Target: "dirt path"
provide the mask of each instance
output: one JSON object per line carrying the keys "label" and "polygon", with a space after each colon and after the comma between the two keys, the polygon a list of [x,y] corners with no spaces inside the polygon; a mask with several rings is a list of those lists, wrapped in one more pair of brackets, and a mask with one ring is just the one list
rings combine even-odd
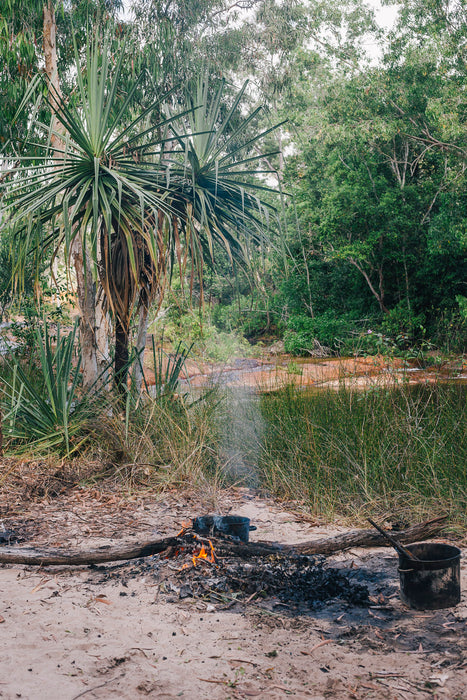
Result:
{"label": "dirt path", "polygon": [[[0,571],[1,608],[0,645],[3,672],[0,678],[0,699],[71,700],[79,697],[132,699],[141,697],[205,699],[282,698],[457,698],[466,698],[467,604],[465,593],[461,605],[447,611],[415,612],[402,607],[398,596],[396,558],[391,550],[355,550],[333,558],[330,563],[351,573],[356,581],[368,584],[375,604],[361,609],[335,600],[302,615],[275,600],[228,605],[161,592],[157,557],[138,562],[95,568],[66,569],[62,568],[2,567]],[[107,543],[111,539],[172,535],[187,519],[208,511],[232,512],[252,518],[258,529],[251,537],[287,542],[303,541],[342,529],[312,522],[244,489],[217,494],[209,501],[202,502],[171,493],[160,499],[124,500],[117,494],[77,489],[70,494],[42,504],[9,504],[4,523],[26,539],[28,544],[82,547]]]}

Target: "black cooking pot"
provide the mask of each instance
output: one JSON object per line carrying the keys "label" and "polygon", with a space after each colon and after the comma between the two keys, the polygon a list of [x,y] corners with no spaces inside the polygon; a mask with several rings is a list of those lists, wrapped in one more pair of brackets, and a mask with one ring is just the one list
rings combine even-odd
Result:
{"label": "black cooking pot", "polygon": [[441,543],[424,542],[405,546],[409,551],[416,556],[418,560],[413,560],[399,553],[399,570],[402,601],[412,608],[419,609],[438,609],[452,607],[458,604],[461,599],[460,572],[460,562],[461,550],[457,547]]}
{"label": "black cooking pot", "polygon": [[212,515],[207,515],[198,517],[193,519],[192,524],[193,530],[199,534],[208,535],[225,535],[233,537],[245,542],[249,542],[249,532],[258,529],[250,524],[250,519],[246,517],[231,515],[226,516]]}

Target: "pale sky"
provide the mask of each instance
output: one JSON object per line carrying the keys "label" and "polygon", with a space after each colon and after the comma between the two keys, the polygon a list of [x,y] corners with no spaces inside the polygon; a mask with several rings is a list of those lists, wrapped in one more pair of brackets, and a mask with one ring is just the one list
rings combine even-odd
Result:
{"label": "pale sky", "polygon": [[[380,0],[366,0],[366,2],[369,6],[374,8],[376,12],[378,22],[382,26],[391,27],[397,14],[397,9],[393,6],[382,6]],[[122,18],[128,18],[130,14],[129,8],[131,4],[131,0],[123,0],[124,9],[122,13]]]}
{"label": "pale sky", "polygon": [[[396,6],[383,6],[380,0],[366,0],[366,4],[374,9],[376,14],[376,18],[379,25],[385,28],[391,28],[393,25],[397,16],[398,11]],[[368,52],[372,59],[376,61],[381,52],[377,44],[366,44]],[[123,0],[124,9],[121,15],[121,19],[129,19],[131,15],[130,12],[131,0]],[[287,0],[282,1],[287,2]]]}

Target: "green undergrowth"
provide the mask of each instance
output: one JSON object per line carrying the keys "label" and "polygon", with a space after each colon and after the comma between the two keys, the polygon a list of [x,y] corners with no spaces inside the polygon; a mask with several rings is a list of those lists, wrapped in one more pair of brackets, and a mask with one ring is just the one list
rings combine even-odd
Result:
{"label": "green undergrowth", "polygon": [[219,362],[226,362],[235,357],[247,357],[254,354],[254,350],[245,338],[236,330],[227,330],[216,327],[212,322],[209,314],[188,310],[184,313],[177,314],[173,311],[167,314],[162,314],[160,319],[156,318],[149,327],[161,341],[174,347],[181,342],[191,346],[191,356],[197,359]]}
{"label": "green undergrowth", "polygon": [[[58,326],[52,331],[45,323],[35,329],[35,350],[26,354],[11,352],[0,362],[0,403],[5,453],[9,457],[20,457],[24,460],[46,460],[50,467],[37,473],[42,492],[47,491],[48,471],[55,484],[60,472],[66,473],[66,484],[73,484],[73,464],[80,466],[76,470],[76,483],[80,482],[84,470],[87,482],[110,478],[129,488],[147,486],[157,489],[167,486],[196,486],[220,481],[218,426],[213,414],[218,412],[219,399],[214,389],[206,390],[196,398],[180,390],[180,381],[190,349],[179,346],[168,356],[153,343],[152,349],[155,385],[140,393],[130,384],[124,401],[109,382],[99,381],[89,393],[81,387],[80,356],[75,347],[76,326],[69,334],[63,334]],[[0,466],[0,485],[9,476]],[[89,465],[89,469],[81,469],[83,462]]]}
{"label": "green undergrowth", "polygon": [[467,386],[436,384],[387,389],[351,390],[343,387],[336,391],[304,392],[291,386],[261,397],[261,410],[264,421],[261,456],[258,468],[261,484],[277,497],[300,501],[310,511],[321,514],[355,517],[375,513],[396,516],[406,516],[409,521],[419,516],[449,512],[455,521],[466,523],[467,489],[467,473],[465,467],[467,460]]}
{"label": "green undergrowth", "polygon": [[[73,333],[52,344],[46,330],[37,333],[37,358],[12,360],[1,367],[4,445],[7,455],[47,459],[55,481],[60,470],[67,469],[67,485],[74,481],[70,469],[74,459],[87,464],[86,483],[109,479],[118,482],[124,490],[177,488],[200,489],[206,493],[233,484],[252,486],[278,499],[298,502],[303,509],[321,516],[360,520],[369,514],[411,521],[448,512],[453,523],[467,523],[467,387],[460,384],[401,385],[390,388],[374,387],[362,391],[346,388],[305,391],[293,386],[259,396],[252,391],[236,391],[213,387],[197,393],[181,393],[178,379],[189,350],[180,350],[164,364],[162,354],[153,349],[156,383],[153,393],[128,391],[126,403],[104,388],[95,401],[88,401],[79,384],[79,362],[72,362]],[[46,475],[43,469],[36,477],[46,489]],[[75,483],[82,481],[83,468],[79,467]],[[288,369],[292,375],[300,369],[290,362]],[[1,485],[7,475],[0,472]]]}
{"label": "green undergrowth", "polygon": [[142,394],[136,402],[130,401],[125,411],[113,410],[101,415],[96,422],[91,449],[93,458],[103,465],[103,471],[94,475],[95,480],[105,477],[118,478],[125,486],[134,489],[141,485],[159,490],[168,487],[198,487],[209,484],[221,483],[218,454],[219,437],[214,416],[218,400],[213,391],[196,401],[189,401],[183,396],[175,396],[156,398]]}

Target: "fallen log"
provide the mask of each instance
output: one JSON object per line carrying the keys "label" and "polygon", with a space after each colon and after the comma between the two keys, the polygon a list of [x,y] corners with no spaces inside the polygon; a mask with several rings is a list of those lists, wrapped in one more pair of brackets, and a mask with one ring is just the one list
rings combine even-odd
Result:
{"label": "fallen log", "polygon": [[[391,546],[387,540],[380,533],[370,529],[362,529],[345,532],[335,536],[292,545],[288,544],[274,545],[274,551],[289,552],[294,552],[304,555],[329,555],[355,547],[372,547]],[[438,534],[446,525],[447,516],[442,516],[422,523],[416,524],[404,530],[390,532],[401,544],[408,544],[431,538]],[[252,542],[254,543],[229,545],[231,551],[235,549],[236,553],[241,557],[243,552],[248,555],[271,553],[271,547],[266,551],[267,542]]]}
{"label": "fallen log", "polygon": [[140,543],[123,543],[101,546],[96,549],[79,551],[47,548],[48,549],[40,549],[24,547],[0,547],[0,563],[43,565],[72,565],[77,566],[127,560],[150,556],[161,552],[170,547],[180,546],[182,542],[181,538],[169,537],[164,539]]}
{"label": "fallen log", "polygon": [[[127,560],[150,556],[164,551],[171,547],[187,546],[186,535],[139,543],[124,543],[102,546],[96,549],[84,551],[74,551],[59,549],[40,549],[24,547],[0,547],[0,563],[6,564],[49,565],[62,565],[77,566]],[[215,539],[215,544],[218,555],[228,554],[242,557],[267,555],[281,553],[296,553],[304,555],[322,554],[328,555],[354,547],[369,547],[390,546],[387,540],[373,529],[349,531],[332,537],[319,539],[298,544],[281,544],[262,541],[245,543],[239,543],[224,539]],[[431,538],[440,532],[445,525],[446,516],[411,526],[404,530],[391,532],[397,540],[405,544]],[[201,538],[191,536],[193,540],[187,543],[195,545]]]}

